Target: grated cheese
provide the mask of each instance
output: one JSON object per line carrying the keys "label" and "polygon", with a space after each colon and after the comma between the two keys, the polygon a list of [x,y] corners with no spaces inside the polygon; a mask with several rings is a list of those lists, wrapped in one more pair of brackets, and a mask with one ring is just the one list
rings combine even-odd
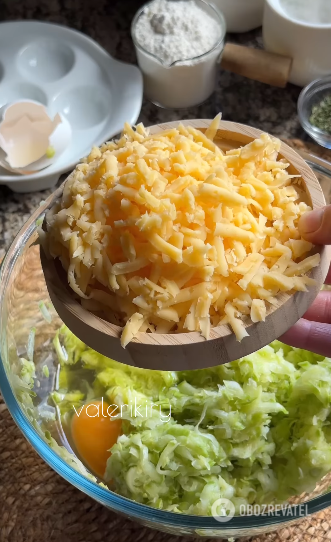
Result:
{"label": "grated cheese", "polygon": [[277,159],[281,141],[264,134],[244,147],[223,153],[214,142],[220,118],[218,114],[205,134],[192,127],[180,125],[176,128],[150,136],[141,123],[134,129],[126,124],[121,139],[93,149],[85,162],[79,165],[68,178],[60,201],[46,216],[47,234],[43,240],[54,258],[59,257],[67,272],[69,284],[86,308],[103,310],[103,316],[124,326],[121,341],[124,348],[139,331],[155,331],[161,333],[199,331],[208,339],[211,327],[223,324],[229,324],[240,342],[247,334],[243,320],[249,318],[254,322],[265,321],[268,306],[276,304],[278,292],[305,291],[312,282],[305,274],[319,264],[319,255],[308,255],[313,246],[300,238],[297,228],[299,217],[310,209],[300,198],[296,185],[290,184],[293,176],[288,174],[286,161]]}

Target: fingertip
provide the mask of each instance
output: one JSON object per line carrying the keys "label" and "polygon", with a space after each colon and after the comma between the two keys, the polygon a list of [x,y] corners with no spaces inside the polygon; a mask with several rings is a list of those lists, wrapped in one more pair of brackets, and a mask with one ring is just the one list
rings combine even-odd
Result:
{"label": "fingertip", "polygon": [[321,209],[316,209],[310,212],[307,212],[301,216],[298,225],[300,233],[306,238],[307,235],[313,235],[318,231],[322,224],[323,220],[324,208],[319,208]]}
{"label": "fingertip", "polygon": [[306,349],[306,345],[309,335],[310,337],[311,323],[309,320],[302,318],[284,334],[279,338],[279,340],[290,346],[299,348]]}
{"label": "fingertip", "polygon": [[305,213],[300,219],[298,225],[299,232],[304,239],[314,244],[325,245],[331,244],[331,205]]}
{"label": "fingertip", "polygon": [[327,357],[331,357],[331,325],[326,323],[316,322],[312,322],[305,319],[301,319],[289,330],[278,339],[290,346],[300,348]]}
{"label": "fingertip", "polygon": [[321,291],[316,298],[313,303],[308,309],[304,315],[303,319],[315,322],[327,323],[331,324],[331,291]]}

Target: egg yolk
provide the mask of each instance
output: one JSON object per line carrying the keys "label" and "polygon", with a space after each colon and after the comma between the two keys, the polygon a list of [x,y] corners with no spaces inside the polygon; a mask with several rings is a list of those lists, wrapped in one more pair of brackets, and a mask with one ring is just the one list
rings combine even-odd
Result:
{"label": "egg yolk", "polygon": [[109,405],[105,402],[95,400],[86,404],[75,412],[71,424],[71,435],[78,454],[83,462],[96,474],[100,477],[104,477],[107,461],[111,454],[109,450],[116,442],[121,433],[122,423],[120,419],[115,419],[110,416],[115,407],[111,406],[107,412]]}

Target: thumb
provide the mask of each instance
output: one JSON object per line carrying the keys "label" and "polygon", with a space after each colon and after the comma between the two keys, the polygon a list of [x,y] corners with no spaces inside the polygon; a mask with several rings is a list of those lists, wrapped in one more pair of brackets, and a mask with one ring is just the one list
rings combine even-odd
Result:
{"label": "thumb", "polygon": [[313,210],[313,211],[306,213],[300,218],[298,226],[301,236],[306,240],[314,244],[323,245],[331,245],[331,204],[322,208]]}

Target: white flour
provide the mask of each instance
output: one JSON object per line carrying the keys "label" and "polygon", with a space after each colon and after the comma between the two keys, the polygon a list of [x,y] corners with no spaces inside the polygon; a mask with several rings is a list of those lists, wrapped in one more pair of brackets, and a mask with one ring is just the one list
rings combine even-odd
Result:
{"label": "white flour", "polygon": [[203,54],[211,50],[219,40],[222,34],[219,22],[196,4],[194,0],[183,1],[155,0],[143,13],[138,20],[135,30],[135,36],[138,43],[146,50],[155,55],[165,63],[169,65],[177,60],[188,60]]}

